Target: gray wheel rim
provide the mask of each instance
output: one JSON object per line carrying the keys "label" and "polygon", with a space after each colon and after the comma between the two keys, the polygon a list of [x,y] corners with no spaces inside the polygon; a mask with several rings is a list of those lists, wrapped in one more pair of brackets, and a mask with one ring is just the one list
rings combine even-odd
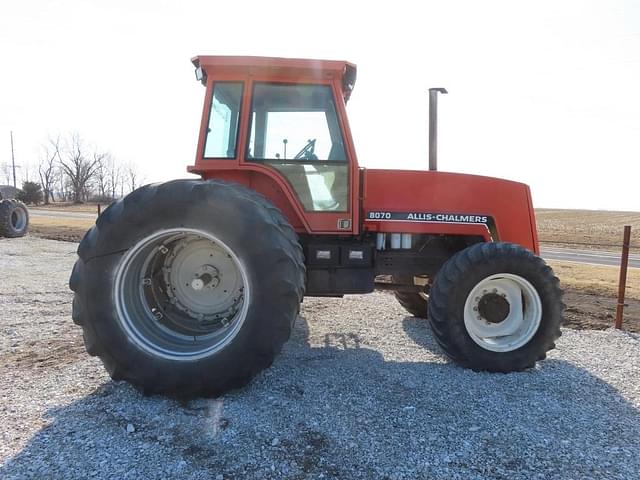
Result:
{"label": "gray wheel rim", "polygon": [[[518,275],[506,273],[499,273],[487,277],[478,282],[468,295],[464,307],[464,322],[467,332],[476,344],[487,350],[497,352],[508,352],[516,350],[529,342],[539,329],[542,319],[542,301],[535,287],[526,279]],[[508,307],[508,312],[504,318],[491,321],[483,316],[480,306],[482,301],[488,295],[501,297]]]}
{"label": "gray wheel rim", "polygon": [[13,209],[10,216],[10,220],[12,228],[16,231],[21,231],[26,227],[27,218],[26,214],[22,208],[18,207]]}
{"label": "gray wheel rim", "polygon": [[192,229],[165,229],[147,236],[130,249],[120,262],[115,276],[114,300],[118,320],[130,339],[139,347],[152,355],[173,360],[196,360],[215,354],[231,342],[238,334],[246,318],[250,295],[248,278],[245,267],[232,250],[221,240],[208,232]]}

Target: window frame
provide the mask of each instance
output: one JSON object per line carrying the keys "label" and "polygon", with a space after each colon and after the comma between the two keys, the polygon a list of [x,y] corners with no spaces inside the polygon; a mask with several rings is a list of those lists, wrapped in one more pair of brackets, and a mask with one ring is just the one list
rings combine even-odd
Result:
{"label": "window frame", "polygon": [[[244,99],[246,86],[246,82],[242,80],[221,80],[219,81],[213,81],[211,88],[211,97],[208,105],[207,118],[204,133],[204,141],[202,145],[202,159],[205,161],[210,161],[221,160],[225,161],[232,160],[236,160],[238,157],[243,109],[244,105]],[[215,97],[215,88],[221,84],[235,84],[240,86],[240,96],[235,133],[234,156],[214,157],[206,156],[207,143],[209,136],[209,130],[211,121],[211,117],[213,113],[213,104]]]}
{"label": "window frame", "polygon": [[[251,84],[249,112],[247,127],[246,142],[243,161],[246,163],[253,163],[266,165],[265,162],[275,162],[280,161],[276,158],[263,158],[249,157],[249,149],[251,141],[254,111],[255,93],[256,86],[261,85],[296,86],[306,86],[315,87],[319,86],[328,88],[335,116],[335,124],[337,128],[345,159],[343,160],[311,160],[307,159],[303,160],[295,160],[301,164],[307,163],[316,164],[349,164],[349,158],[343,130],[332,84],[302,82],[278,81],[258,81],[254,80]],[[330,122],[327,120],[327,128],[331,137]],[[312,213],[318,211],[308,211]],[[286,159],[279,159],[284,161]]]}
{"label": "window frame", "polygon": [[[307,215],[341,215],[352,214],[352,207],[351,162],[348,147],[345,138],[342,121],[336,101],[335,87],[330,82],[324,83],[319,83],[302,81],[300,82],[269,80],[252,80],[248,86],[250,98],[246,123],[244,154],[241,161],[246,165],[260,165],[274,172],[286,182],[300,207]],[[269,85],[292,86],[320,86],[328,88],[335,116],[335,122],[344,153],[345,160],[316,160],[302,159],[296,160],[292,159],[261,158],[249,157],[250,138],[252,134],[256,85]],[[270,163],[293,163],[303,166],[325,165],[346,166],[347,202],[344,210],[321,210],[307,209],[290,180],[287,176]]]}

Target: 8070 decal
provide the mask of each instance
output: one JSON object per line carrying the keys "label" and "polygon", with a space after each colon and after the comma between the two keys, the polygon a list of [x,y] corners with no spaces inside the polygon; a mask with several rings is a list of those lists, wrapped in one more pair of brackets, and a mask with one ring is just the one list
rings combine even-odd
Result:
{"label": "8070 decal", "polygon": [[487,225],[490,221],[491,217],[484,215],[451,213],[433,212],[397,212],[375,211],[368,211],[364,220],[371,221],[383,220],[392,221],[415,222],[434,223],[479,224]]}
{"label": "8070 decal", "polygon": [[367,219],[372,220],[378,220],[391,219],[392,215],[391,212],[369,212],[367,218]]}

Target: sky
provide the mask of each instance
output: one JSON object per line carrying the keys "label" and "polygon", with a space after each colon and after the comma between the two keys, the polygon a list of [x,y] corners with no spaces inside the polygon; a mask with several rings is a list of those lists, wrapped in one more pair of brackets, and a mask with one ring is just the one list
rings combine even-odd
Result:
{"label": "sky", "polygon": [[255,55],[348,60],[358,65],[358,80],[347,109],[360,165],[371,168],[427,169],[428,87],[446,87],[450,93],[439,100],[439,170],[503,177],[530,184],[536,207],[579,208],[640,211],[640,14],[639,1],[386,1],[243,1],[25,0],[5,2],[0,17],[0,165],[11,160],[10,134],[13,130],[18,174],[34,176],[42,145],[50,135],[78,132],[87,142],[109,152],[122,163],[136,162],[148,182],[188,177],[185,166],[193,164],[205,87],[196,81],[190,59],[197,55]]}

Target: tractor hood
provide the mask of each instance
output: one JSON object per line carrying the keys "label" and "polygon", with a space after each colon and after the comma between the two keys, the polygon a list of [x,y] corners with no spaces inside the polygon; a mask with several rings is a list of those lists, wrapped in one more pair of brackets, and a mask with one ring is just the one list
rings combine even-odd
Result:
{"label": "tractor hood", "polygon": [[366,169],[363,173],[363,228],[368,231],[476,235],[480,235],[489,240],[517,243],[537,253],[538,247],[535,220],[529,187],[522,183],[490,177],[434,171],[409,171]]}

